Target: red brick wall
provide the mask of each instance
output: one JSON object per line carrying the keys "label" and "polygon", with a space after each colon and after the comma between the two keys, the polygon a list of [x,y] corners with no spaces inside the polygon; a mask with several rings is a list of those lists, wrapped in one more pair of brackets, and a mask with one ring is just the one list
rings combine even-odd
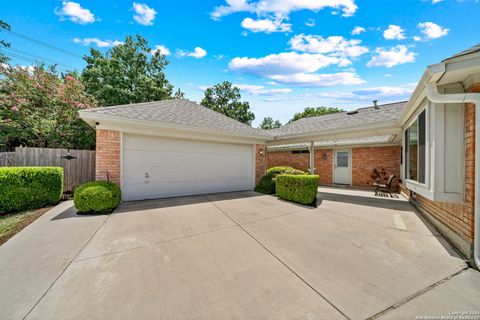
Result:
{"label": "red brick wall", "polygon": [[257,144],[256,146],[255,144],[255,153],[256,151],[255,158],[256,162],[255,163],[255,185],[259,185],[258,184],[261,178],[265,173],[266,169],[266,154],[265,145],[261,144]]}
{"label": "red brick wall", "polygon": [[[315,167],[315,174],[319,175],[319,180],[320,185],[329,185],[333,184],[333,149],[315,149],[314,159]],[[322,159],[324,154],[326,155],[326,159]]]}
{"label": "red brick wall", "polygon": [[372,180],[371,176],[374,169],[382,170],[383,169],[386,173],[388,175],[392,174],[396,176],[392,185],[394,188],[398,188],[398,180],[400,176],[400,162],[401,152],[400,146],[384,146],[380,147],[361,147],[352,149],[352,185],[359,187],[372,187]]}
{"label": "red brick wall", "polygon": [[307,171],[309,166],[309,154],[307,153],[295,154],[291,154],[291,151],[281,151],[279,152],[268,152],[267,157],[267,168],[270,168],[274,166],[289,166],[302,171]]}
{"label": "red brick wall", "polygon": [[96,132],[96,180],[107,180],[107,171],[110,180],[120,185],[120,139],[121,133],[118,131],[98,129]]}

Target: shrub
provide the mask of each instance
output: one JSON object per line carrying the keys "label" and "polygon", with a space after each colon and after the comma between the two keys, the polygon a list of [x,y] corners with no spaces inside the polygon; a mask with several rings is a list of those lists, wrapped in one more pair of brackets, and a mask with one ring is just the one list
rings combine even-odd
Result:
{"label": "shrub", "polygon": [[275,179],[278,174],[282,174],[286,173],[291,174],[304,174],[304,172],[291,167],[285,166],[276,166],[268,169],[265,175],[261,179],[258,185],[255,189],[255,191],[266,194],[275,194]]}
{"label": "shrub", "polygon": [[113,211],[121,202],[121,190],[115,183],[108,181],[91,181],[83,184],[77,187],[74,193],[74,205],[79,213],[108,213]]}
{"label": "shrub", "polygon": [[303,175],[281,174],[276,177],[276,193],[279,198],[303,204],[310,205],[314,203],[318,191],[319,175]]}
{"label": "shrub", "polygon": [[59,202],[63,193],[63,168],[59,167],[4,167],[0,169],[0,213],[14,212],[37,209],[46,206],[55,204]]}

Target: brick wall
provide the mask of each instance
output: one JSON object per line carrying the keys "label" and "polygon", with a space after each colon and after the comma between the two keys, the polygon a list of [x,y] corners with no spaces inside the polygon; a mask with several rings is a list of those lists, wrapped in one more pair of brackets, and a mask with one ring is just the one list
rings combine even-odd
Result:
{"label": "brick wall", "polygon": [[120,185],[120,139],[121,133],[117,131],[98,129],[96,132],[96,180],[107,180],[107,171],[110,180]]}
{"label": "brick wall", "polygon": [[309,153],[293,154],[289,151],[281,151],[279,152],[268,152],[267,157],[267,168],[270,168],[274,166],[289,166],[302,171],[307,171],[309,166]]}
{"label": "brick wall", "polygon": [[255,144],[255,153],[256,151],[255,158],[255,162],[256,160],[255,167],[255,185],[259,185],[258,184],[261,178],[265,173],[266,169],[266,154],[265,145],[261,144],[257,144],[256,146]]}
{"label": "brick wall", "polygon": [[352,149],[352,185],[359,187],[371,187],[373,182],[371,176],[374,169],[383,170],[385,171],[387,175],[393,174],[397,177],[393,182],[392,186],[398,189],[398,180],[400,176],[400,163],[401,151],[400,146],[384,146],[380,147],[361,147]]}
{"label": "brick wall", "polygon": [[[319,174],[319,183],[322,185],[329,185],[333,184],[333,149],[316,149],[314,156],[315,170],[315,174]],[[326,159],[323,159],[324,154],[326,157]]]}

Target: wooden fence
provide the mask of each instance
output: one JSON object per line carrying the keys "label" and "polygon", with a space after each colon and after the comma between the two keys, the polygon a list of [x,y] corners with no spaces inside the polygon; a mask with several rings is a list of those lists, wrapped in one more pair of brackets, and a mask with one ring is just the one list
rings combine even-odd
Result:
{"label": "wooden fence", "polygon": [[[0,153],[0,166],[56,166],[64,168],[64,198],[70,198],[77,186],[85,182],[91,181],[95,180],[95,151],[87,150],[70,150],[64,149],[42,148],[17,147],[14,152],[10,152]],[[9,159],[4,161],[1,159]]]}

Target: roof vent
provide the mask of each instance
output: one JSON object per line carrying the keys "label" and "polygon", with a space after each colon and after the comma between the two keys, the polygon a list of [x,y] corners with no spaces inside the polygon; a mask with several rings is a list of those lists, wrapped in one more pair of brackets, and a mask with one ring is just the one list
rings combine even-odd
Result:
{"label": "roof vent", "polygon": [[374,109],[379,109],[379,106],[377,104],[378,101],[377,100],[373,100]]}
{"label": "roof vent", "polygon": [[349,111],[345,114],[349,115],[353,115],[358,113],[358,110],[351,110],[353,111]]}

